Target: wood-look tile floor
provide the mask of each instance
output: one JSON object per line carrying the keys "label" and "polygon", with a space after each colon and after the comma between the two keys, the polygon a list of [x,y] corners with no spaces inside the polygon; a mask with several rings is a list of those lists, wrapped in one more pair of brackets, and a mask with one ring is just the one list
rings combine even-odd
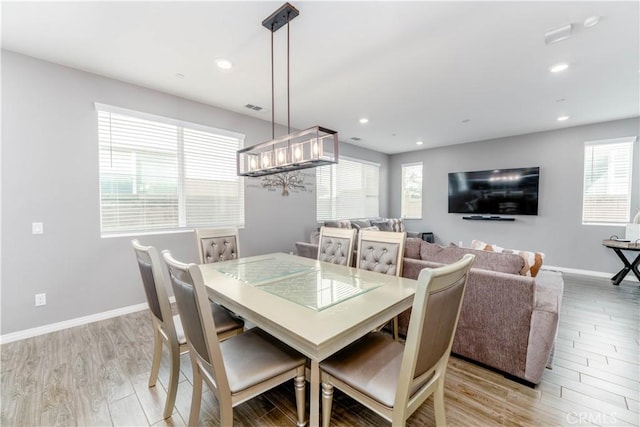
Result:
{"label": "wood-look tile floor", "polygon": [[[530,426],[553,425],[639,425],[639,358],[640,286],[634,282],[624,282],[617,288],[607,280],[565,274],[565,286],[554,368],[545,372],[542,382],[534,389],[505,378],[500,374],[454,357],[450,360],[446,382],[446,417],[449,425],[472,426],[518,425]],[[184,425],[188,418],[191,394],[191,368],[188,354],[182,357],[181,376],[175,410],[170,419],[162,420],[168,374],[168,359],[165,353],[159,383],[155,388],[147,388],[152,352],[152,335],[148,312],[139,312],[1,346],[1,426],[47,426],[51,425],[108,426]],[[234,424],[253,426],[295,426],[295,416],[293,384],[286,384],[237,407],[234,412]],[[381,418],[336,390],[332,424],[348,426],[371,426],[388,425]],[[205,385],[200,423],[206,425],[219,425],[217,400]],[[407,421],[410,426],[434,425],[433,402],[431,398]]]}

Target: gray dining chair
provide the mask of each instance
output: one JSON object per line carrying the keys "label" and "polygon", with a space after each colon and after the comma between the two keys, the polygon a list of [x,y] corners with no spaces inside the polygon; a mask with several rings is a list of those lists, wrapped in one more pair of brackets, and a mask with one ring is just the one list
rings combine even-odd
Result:
{"label": "gray dining chair", "polygon": [[342,265],[351,266],[352,264],[356,235],[356,229],[352,229],[328,227],[322,226],[320,232],[317,260]]}
{"label": "gray dining chair", "polygon": [[445,426],[444,385],[445,375],[466,286],[468,274],[475,256],[467,253],[462,259],[453,264],[433,269],[425,268],[419,276],[405,345],[380,332],[371,333],[320,363],[322,390],[322,427],[329,427],[334,386],[388,420],[394,426],[404,426],[408,417],[425,402],[433,393],[436,425]]}
{"label": "gray dining chair", "polygon": [[[188,351],[187,342],[179,315],[173,315],[167,291],[166,271],[155,247],[141,245],[137,239],[131,242],[136,256],[148,305],[150,310],[154,334],[154,350],[151,371],[148,386],[154,387],[157,381],[162,354],[163,343],[169,350],[170,371],[166,401],[163,413],[163,418],[169,418],[173,411],[177,391],[180,368],[180,355]],[[224,339],[242,332],[245,323],[223,308],[214,304],[210,304],[210,309],[216,320],[218,339]]]}
{"label": "gray dining chair", "polygon": [[240,257],[238,228],[201,228],[195,230],[197,244],[200,264],[210,263],[236,259]]}
{"label": "gray dining chair", "polygon": [[174,259],[168,251],[163,251],[163,257],[169,269],[169,275],[176,299],[178,310],[182,318],[193,369],[193,391],[188,425],[197,425],[199,416],[202,396],[202,384],[204,380],[219,402],[221,426],[229,426],[233,424],[233,408],[238,405],[284,382],[294,379],[298,426],[305,426],[305,374],[306,358],[294,350],[258,328],[253,328],[220,343],[215,337],[216,322],[208,309],[209,302],[207,293],[200,268],[195,264],[184,264]]}
{"label": "gray dining chair", "polygon": [[[358,247],[356,263],[357,268],[400,277],[402,273],[403,260],[406,236],[406,232],[394,232],[371,230],[360,230],[358,237]],[[399,338],[398,316],[392,319],[392,327],[394,338],[397,342]]]}

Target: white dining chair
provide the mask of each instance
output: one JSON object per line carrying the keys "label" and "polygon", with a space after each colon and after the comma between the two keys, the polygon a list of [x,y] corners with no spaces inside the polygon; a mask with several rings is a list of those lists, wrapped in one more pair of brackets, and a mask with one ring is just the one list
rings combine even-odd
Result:
{"label": "white dining chair", "polygon": [[455,263],[434,269],[424,268],[419,276],[405,345],[380,332],[372,332],[320,363],[322,390],[322,426],[328,427],[330,422],[334,386],[391,422],[393,426],[404,426],[408,417],[425,402],[433,393],[436,425],[445,426],[444,383],[447,366],[459,317],[469,272],[475,256],[467,253],[461,260]]}
{"label": "white dining chair", "polygon": [[[358,237],[358,247],[356,265],[357,268],[400,277],[402,273],[403,260],[406,236],[406,232],[394,232],[371,230],[360,230]],[[399,339],[398,317],[397,316],[392,319],[392,331],[395,341]]]}
{"label": "white dining chair", "polygon": [[[163,343],[169,350],[170,371],[166,401],[163,413],[163,418],[169,418],[173,411],[177,391],[180,368],[180,355],[188,351],[186,339],[183,330],[182,322],[179,315],[173,315],[167,291],[166,271],[155,247],[142,245],[135,239],[131,242],[135,253],[147,301],[151,315],[154,334],[154,350],[151,371],[148,386],[154,387],[157,381],[162,354]],[[244,322],[225,309],[212,303],[209,308],[216,320],[218,339],[225,339],[243,331]]]}
{"label": "white dining chair", "polygon": [[176,299],[178,310],[183,320],[184,328],[193,368],[193,390],[188,426],[197,425],[200,411],[202,395],[202,382],[205,381],[218,400],[220,411],[220,422],[222,426],[231,426],[233,422],[233,408],[238,405],[284,382],[294,379],[298,426],[305,426],[305,376],[306,358],[294,350],[258,328],[253,328],[222,342],[218,341],[215,336],[216,324],[208,309],[209,302],[207,293],[200,268],[195,264],[184,264],[174,259],[168,251],[163,251],[163,257],[169,269],[169,275]]}
{"label": "white dining chair", "polygon": [[352,229],[328,227],[322,226],[320,232],[317,260],[341,265],[352,266],[353,254],[356,236],[356,229]]}

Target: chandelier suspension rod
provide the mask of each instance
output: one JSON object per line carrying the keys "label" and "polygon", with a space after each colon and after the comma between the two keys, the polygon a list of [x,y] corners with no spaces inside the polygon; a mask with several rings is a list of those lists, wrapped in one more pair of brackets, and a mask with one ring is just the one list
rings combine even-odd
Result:
{"label": "chandelier suspension rod", "polygon": [[272,30],[271,35],[271,93],[272,101],[271,99],[272,121],[272,139],[275,139],[275,104],[274,97],[275,99],[274,84],[274,33]]}
{"label": "chandelier suspension rod", "polygon": [[290,120],[290,24],[289,26],[290,18],[290,14],[287,14],[287,125],[288,129],[287,133],[291,133]]}

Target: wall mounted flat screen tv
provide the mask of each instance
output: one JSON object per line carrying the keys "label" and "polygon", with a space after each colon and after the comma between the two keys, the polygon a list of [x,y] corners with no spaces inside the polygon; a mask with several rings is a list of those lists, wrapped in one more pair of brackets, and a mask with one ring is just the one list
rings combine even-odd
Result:
{"label": "wall mounted flat screen tv", "polygon": [[539,166],[526,168],[506,169],[448,173],[448,213],[480,214],[511,215],[538,215]]}

